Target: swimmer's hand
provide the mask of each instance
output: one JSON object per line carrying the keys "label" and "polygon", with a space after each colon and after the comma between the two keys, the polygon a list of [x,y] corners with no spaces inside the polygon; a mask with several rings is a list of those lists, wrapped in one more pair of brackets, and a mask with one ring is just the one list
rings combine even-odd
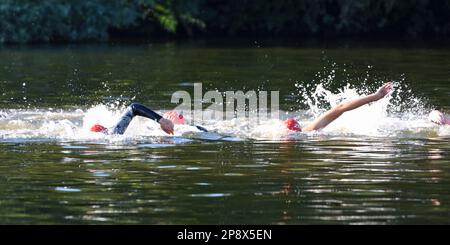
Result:
{"label": "swimmer's hand", "polygon": [[373,94],[376,96],[377,100],[381,99],[387,95],[392,89],[392,83],[390,82],[388,82],[386,83],[378,89],[376,93]]}
{"label": "swimmer's hand", "polygon": [[446,123],[446,119],[444,115],[444,114],[437,110],[433,110],[430,114],[429,116],[429,120],[434,123],[439,124],[437,125],[442,125]]}
{"label": "swimmer's hand", "polygon": [[161,118],[159,121],[160,126],[162,130],[169,134],[173,135],[174,131],[174,124],[169,120],[165,118]]}

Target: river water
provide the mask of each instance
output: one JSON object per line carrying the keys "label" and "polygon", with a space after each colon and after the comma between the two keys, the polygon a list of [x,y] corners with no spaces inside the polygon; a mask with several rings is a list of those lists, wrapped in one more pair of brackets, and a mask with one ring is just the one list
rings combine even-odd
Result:
{"label": "river water", "polygon": [[[329,44],[244,39],[236,41],[220,40],[129,42],[95,44],[6,46],[0,48],[0,223],[7,224],[450,224],[450,126],[437,126],[427,120],[428,113],[434,108],[450,114],[450,47],[443,45],[364,44],[345,43]],[[107,136],[89,132],[89,127],[95,122],[111,126],[130,102],[139,102],[161,112],[173,109],[172,94],[182,89],[193,95],[194,83],[201,83],[204,91],[279,91],[279,119],[268,119],[254,125],[247,120],[207,120],[199,122],[211,132],[204,133],[188,125],[176,126],[175,136],[167,136],[154,122],[141,118],[134,120],[124,136]],[[394,92],[384,99],[345,114],[322,131],[311,133],[297,133],[284,129],[282,119],[294,117],[304,124],[340,101],[372,92],[386,80],[393,80]]]}

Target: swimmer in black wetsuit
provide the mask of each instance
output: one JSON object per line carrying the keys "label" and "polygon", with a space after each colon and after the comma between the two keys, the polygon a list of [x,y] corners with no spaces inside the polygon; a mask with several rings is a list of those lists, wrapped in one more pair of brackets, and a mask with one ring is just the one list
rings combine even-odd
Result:
{"label": "swimmer in black wetsuit", "polygon": [[[91,131],[96,132],[101,132],[105,134],[124,134],[124,133],[132,120],[135,116],[140,116],[148,118],[155,121],[160,124],[161,129],[167,133],[173,135],[174,131],[174,124],[185,124],[185,120],[183,116],[174,111],[166,112],[163,117],[149,108],[141,104],[137,103],[132,103],[122,115],[120,119],[114,127],[110,133],[108,129],[101,125],[97,124],[91,127]],[[195,126],[202,131],[207,132],[207,130],[199,126]]]}
{"label": "swimmer in black wetsuit", "polygon": [[113,127],[111,132],[106,128],[102,125],[96,124],[91,128],[91,131],[96,132],[101,132],[107,134],[124,134],[124,133],[132,120],[135,116],[142,116],[150,119],[155,121],[160,124],[161,129],[167,133],[173,135],[174,129],[174,125],[172,121],[163,117],[149,108],[137,103],[132,103],[123,114],[117,124]]}

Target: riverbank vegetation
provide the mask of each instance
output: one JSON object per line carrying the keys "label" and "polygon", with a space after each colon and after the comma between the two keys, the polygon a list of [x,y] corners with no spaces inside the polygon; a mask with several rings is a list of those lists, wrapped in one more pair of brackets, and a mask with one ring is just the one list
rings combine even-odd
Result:
{"label": "riverbank vegetation", "polygon": [[261,36],[339,37],[346,36],[377,36],[416,37],[421,38],[450,36],[450,1],[444,0],[284,0],[277,1],[263,0],[102,0],[39,0],[0,0],[0,43],[54,42],[61,41],[67,42],[91,40],[105,40],[116,37],[133,37],[142,38],[162,36],[179,37],[256,35]]}

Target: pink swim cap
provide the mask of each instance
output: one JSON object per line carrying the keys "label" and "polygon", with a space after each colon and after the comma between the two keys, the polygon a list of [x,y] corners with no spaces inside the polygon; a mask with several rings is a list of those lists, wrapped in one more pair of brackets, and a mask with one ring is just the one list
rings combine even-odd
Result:
{"label": "pink swim cap", "polygon": [[294,118],[290,118],[286,120],[285,119],[284,123],[289,130],[296,131],[301,131],[301,129],[300,125],[297,120],[293,119]]}
{"label": "pink swim cap", "polygon": [[163,117],[167,119],[172,121],[175,124],[185,124],[185,119],[183,115],[178,113],[174,111],[170,111],[165,113],[164,113]]}

